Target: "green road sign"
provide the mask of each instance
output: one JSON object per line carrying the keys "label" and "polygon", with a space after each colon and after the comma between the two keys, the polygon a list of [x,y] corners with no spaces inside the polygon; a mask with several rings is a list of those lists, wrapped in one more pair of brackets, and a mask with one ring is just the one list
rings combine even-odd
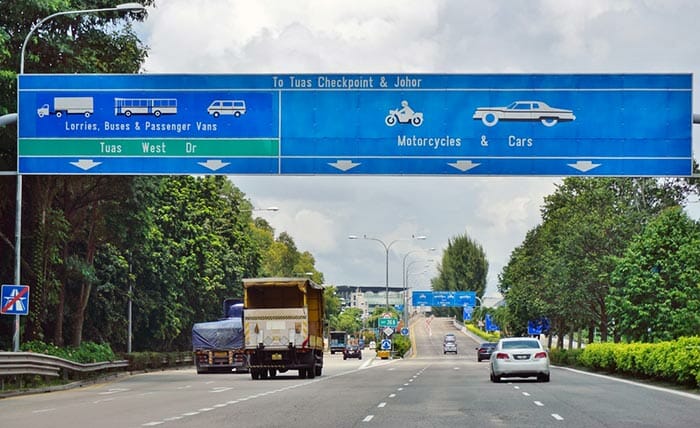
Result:
{"label": "green road sign", "polygon": [[398,319],[396,318],[379,318],[379,327],[390,327],[395,328],[398,324]]}

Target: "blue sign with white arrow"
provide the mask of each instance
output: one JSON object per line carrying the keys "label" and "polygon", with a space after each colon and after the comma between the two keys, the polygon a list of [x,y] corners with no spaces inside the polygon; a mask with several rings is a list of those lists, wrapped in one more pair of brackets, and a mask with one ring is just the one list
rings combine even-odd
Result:
{"label": "blue sign with white arrow", "polygon": [[692,74],[564,75],[353,74],[267,75],[19,75],[19,173],[24,174],[346,174],[426,175],[687,176],[692,174]]}

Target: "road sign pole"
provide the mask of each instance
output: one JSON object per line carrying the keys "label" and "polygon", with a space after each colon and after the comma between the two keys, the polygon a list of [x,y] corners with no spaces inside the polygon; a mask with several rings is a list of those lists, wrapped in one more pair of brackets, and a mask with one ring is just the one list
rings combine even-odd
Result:
{"label": "road sign pole", "polygon": [[19,346],[20,324],[20,315],[15,315],[14,331],[13,340],[13,348],[14,352],[19,352]]}

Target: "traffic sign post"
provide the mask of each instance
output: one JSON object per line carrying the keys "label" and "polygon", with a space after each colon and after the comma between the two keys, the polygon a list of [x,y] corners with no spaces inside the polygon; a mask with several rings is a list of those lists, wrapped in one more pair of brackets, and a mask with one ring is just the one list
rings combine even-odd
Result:
{"label": "traffic sign post", "polygon": [[440,175],[557,176],[692,176],[692,74],[560,75],[315,74],[307,75],[92,75],[19,75],[18,174],[225,174]]}
{"label": "traffic sign post", "polygon": [[23,285],[8,285],[6,284],[1,286],[0,301],[0,313],[11,315],[28,315],[29,305],[29,286]]}

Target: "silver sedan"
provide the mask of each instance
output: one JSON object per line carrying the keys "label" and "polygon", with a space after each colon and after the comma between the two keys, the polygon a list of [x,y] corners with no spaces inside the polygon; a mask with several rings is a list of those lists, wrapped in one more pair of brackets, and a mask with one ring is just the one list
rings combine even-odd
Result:
{"label": "silver sedan", "polygon": [[550,378],[549,358],[547,352],[537,339],[524,337],[501,338],[492,353],[490,359],[490,378],[492,382],[500,382],[501,378],[506,377],[517,377],[519,378],[536,377],[539,382],[549,382]]}

